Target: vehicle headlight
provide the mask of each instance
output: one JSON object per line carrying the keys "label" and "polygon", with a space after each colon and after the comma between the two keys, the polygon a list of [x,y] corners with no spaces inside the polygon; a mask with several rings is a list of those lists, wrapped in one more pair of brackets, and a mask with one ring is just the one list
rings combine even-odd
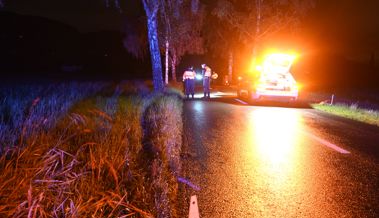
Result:
{"label": "vehicle headlight", "polygon": [[298,91],[300,88],[299,84],[296,84],[296,83],[292,85],[291,89],[294,90]]}

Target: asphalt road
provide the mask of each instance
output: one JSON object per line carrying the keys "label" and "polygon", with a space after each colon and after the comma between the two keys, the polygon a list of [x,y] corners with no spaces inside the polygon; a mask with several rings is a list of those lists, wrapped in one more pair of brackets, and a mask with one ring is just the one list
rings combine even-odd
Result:
{"label": "asphalt road", "polygon": [[233,95],[214,90],[213,98],[209,100],[194,99],[185,102],[185,136],[183,176],[187,184],[181,184],[181,193],[183,197],[181,217],[188,217],[189,198],[193,195],[197,195],[200,217],[218,218],[227,217],[379,217],[379,128],[313,110],[309,108],[289,108],[284,105],[251,106],[237,100]]}

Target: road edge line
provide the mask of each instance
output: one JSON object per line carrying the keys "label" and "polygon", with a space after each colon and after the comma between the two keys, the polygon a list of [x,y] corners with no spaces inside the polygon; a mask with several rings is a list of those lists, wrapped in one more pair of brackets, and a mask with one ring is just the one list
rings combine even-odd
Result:
{"label": "road edge line", "polygon": [[236,101],[242,104],[247,105],[249,104],[247,103],[246,102],[239,99],[235,99]]}
{"label": "road edge line", "polygon": [[317,141],[325,146],[330,148],[340,153],[345,154],[350,154],[351,152],[340,147],[335,144],[328,141],[313,134],[308,132],[302,131],[303,133],[304,134],[313,139]]}

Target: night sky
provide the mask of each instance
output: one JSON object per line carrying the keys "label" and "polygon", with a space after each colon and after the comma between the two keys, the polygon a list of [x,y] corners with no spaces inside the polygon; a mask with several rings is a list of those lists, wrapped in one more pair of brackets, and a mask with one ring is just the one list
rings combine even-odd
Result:
{"label": "night sky", "polygon": [[121,21],[121,14],[117,12],[114,8],[106,8],[103,0],[62,0],[58,1],[40,0],[6,0],[6,10],[25,15],[34,15],[48,18],[61,21],[74,27],[83,32],[103,30],[116,30],[120,29]]}
{"label": "night sky", "polygon": [[[323,48],[335,49],[344,54],[348,58],[359,60],[368,60],[372,52],[379,53],[379,1],[375,0],[358,1],[356,0],[336,0],[330,1],[326,0],[323,2],[319,3],[318,7],[312,16],[307,28],[312,34],[308,37],[312,39]],[[378,61],[378,54],[376,54],[376,58]]]}

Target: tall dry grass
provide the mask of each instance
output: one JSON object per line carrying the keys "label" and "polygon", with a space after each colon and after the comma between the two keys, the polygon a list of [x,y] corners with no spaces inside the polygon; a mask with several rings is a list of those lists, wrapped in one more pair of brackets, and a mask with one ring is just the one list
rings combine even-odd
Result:
{"label": "tall dry grass", "polygon": [[144,147],[150,157],[148,158],[151,174],[152,187],[154,195],[155,205],[158,217],[177,217],[176,207],[178,186],[177,179],[181,170],[181,163],[180,158],[183,126],[182,115],[182,102],[177,100],[180,98],[173,96],[157,95],[145,112],[143,125],[145,130],[144,139]]}
{"label": "tall dry grass", "polygon": [[15,146],[5,151],[0,160],[0,217],[176,217],[176,197],[177,189],[176,176],[180,171],[180,154],[182,127],[182,103],[180,97],[169,93],[152,95],[137,89],[136,93],[132,94],[130,83],[118,85],[112,95],[99,95],[83,99],[65,111],[66,115],[54,122],[56,123],[45,131],[35,131],[24,139],[23,146]]}

